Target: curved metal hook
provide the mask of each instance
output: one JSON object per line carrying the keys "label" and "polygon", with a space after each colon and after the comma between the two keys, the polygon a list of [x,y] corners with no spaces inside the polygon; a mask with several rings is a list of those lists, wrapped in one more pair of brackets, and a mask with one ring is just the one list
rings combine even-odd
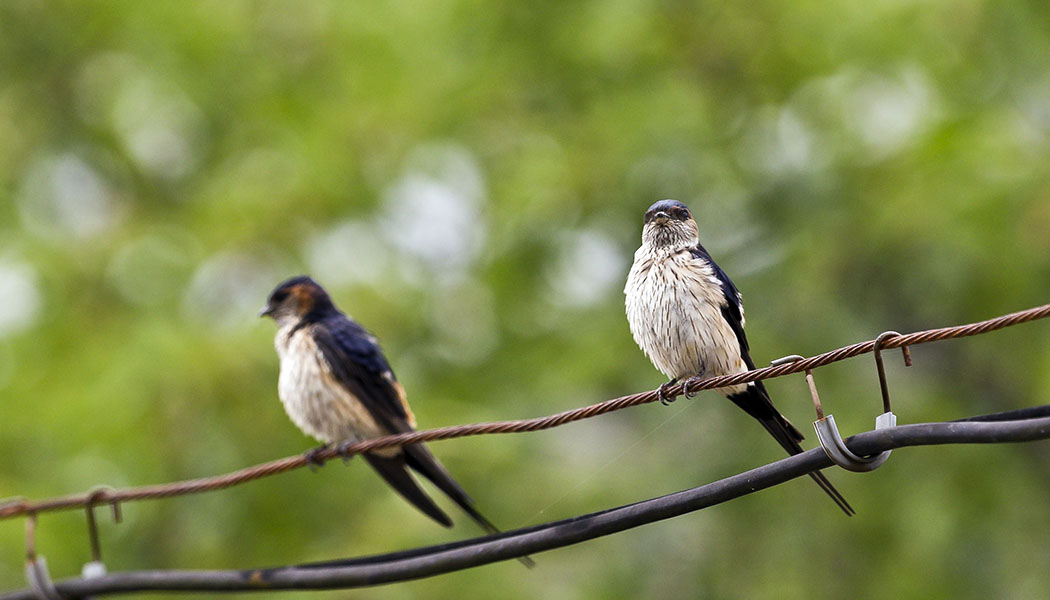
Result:
{"label": "curved metal hook", "polygon": [[881,354],[881,346],[887,339],[901,335],[895,331],[885,331],[878,336],[874,341],[873,351],[877,368],[883,402],[884,412],[891,412],[890,401],[883,360]]}
{"label": "curved metal hook", "polygon": [[[94,511],[96,505],[104,502],[105,498],[112,488],[105,486],[98,486],[89,491],[85,510],[89,541],[92,560],[84,565],[82,569],[82,576],[86,578],[99,577],[105,575],[107,570],[102,560],[98,529]],[[120,522],[121,517],[118,503],[114,501],[112,505],[114,522]]]}
{"label": "curved metal hook", "polygon": [[26,520],[26,553],[25,574],[30,588],[40,600],[62,600],[62,596],[58,592],[50,576],[45,558],[36,552],[35,532],[37,522],[35,513],[29,513]]}
{"label": "curved metal hook", "polygon": [[[898,332],[894,331],[884,331],[874,340],[873,351],[876,363],[883,403],[884,412],[891,412],[890,400],[884,365],[881,354],[882,346],[887,340],[902,335]],[[912,363],[910,351],[907,345],[901,346],[904,362],[906,367],[910,367]]]}
{"label": "curved metal hook", "polygon": [[[890,451],[883,452],[876,455],[865,457],[858,456],[849,450],[837,428],[833,415],[824,415],[812,370],[807,368],[805,375],[811,394],[817,416],[814,426],[819,443],[832,462],[847,470],[855,472],[869,472],[881,466],[889,457]],[[876,430],[896,426],[896,416],[887,409],[884,413],[876,418]],[[791,355],[772,361],[771,366],[786,364],[802,360],[803,356]],[[876,342],[876,350],[883,342],[883,335]],[[879,362],[881,375],[881,358]],[[879,378],[884,382],[884,376]]]}
{"label": "curved metal hook", "polygon": [[[880,466],[889,458],[891,451],[886,451],[872,456],[862,457],[855,454],[848,449],[836,426],[833,415],[829,415],[814,422],[814,426],[819,441],[826,454],[837,465],[847,470],[855,472],[866,472],[874,470]],[[896,416],[891,412],[887,412],[877,417],[875,430],[882,429],[896,426]]]}
{"label": "curved metal hook", "polygon": [[29,586],[39,599],[43,600],[63,600],[63,598],[56,589],[48,571],[46,560],[43,556],[38,556],[31,560],[27,560],[25,570],[27,579]]}
{"label": "curved metal hook", "polygon": [[[818,407],[818,420],[813,423],[818,439],[827,456],[837,465],[845,469],[856,472],[867,472],[879,468],[889,457],[892,451],[886,451],[875,455],[862,457],[851,452],[845,444],[832,415],[823,416],[819,408],[819,402],[812,373],[807,371],[807,377],[815,403]],[[896,427],[896,417],[892,411],[881,350],[883,345],[887,340],[902,335],[895,331],[885,331],[874,340],[873,348],[879,379],[884,412],[877,417],[875,430]],[[912,361],[907,345],[901,347],[905,365],[910,366]]]}

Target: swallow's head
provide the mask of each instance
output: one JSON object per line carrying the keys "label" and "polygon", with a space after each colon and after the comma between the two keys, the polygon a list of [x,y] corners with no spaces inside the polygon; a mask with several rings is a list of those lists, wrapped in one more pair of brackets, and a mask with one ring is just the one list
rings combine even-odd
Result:
{"label": "swallow's head", "polygon": [[676,200],[662,200],[650,206],[645,215],[643,230],[643,241],[658,246],[689,246],[699,244],[698,233],[698,227],[686,205]]}
{"label": "swallow's head", "polygon": [[329,310],[335,310],[331,300],[327,293],[318,283],[308,276],[299,276],[287,280],[279,284],[271,293],[266,304],[259,313],[260,317],[271,317],[280,325],[297,322],[306,317],[313,314],[319,314]]}

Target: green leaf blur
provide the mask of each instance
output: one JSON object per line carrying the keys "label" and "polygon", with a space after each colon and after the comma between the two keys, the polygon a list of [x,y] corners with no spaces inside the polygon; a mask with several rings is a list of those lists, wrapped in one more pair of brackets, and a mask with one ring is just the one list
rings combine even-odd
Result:
{"label": "green leaf blur", "polygon": [[[685,201],[697,215],[704,243],[744,292],[752,350],[758,363],[792,353],[811,354],[877,335],[974,321],[1049,301],[1050,280],[1050,7],[1030,0],[703,3],[675,1],[164,2],[4,0],[0,16],[0,496],[46,497],[108,485],[136,485],[209,475],[302,451],[314,445],[287,420],[277,399],[273,325],[254,317],[274,283],[306,271],[327,286],[340,306],[379,336],[423,427],[547,414],[658,386],[662,379],[632,342],[623,313],[622,287],[647,205],[666,196]],[[1050,554],[1050,447],[1045,444],[905,449],[874,474],[827,473],[859,512],[848,520],[804,478],[712,509],[536,557],[533,572],[513,562],[361,592],[311,593],[310,598],[1031,598],[1045,595]],[[751,419],[714,393],[666,406],[650,405],[546,432],[439,442],[431,447],[494,522],[509,528],[576,515],[692,487],[781,458],[781,451]],[[219,493],[125,505],[123,525],[101,519],[103,557],[111,570],[267,566],[389,551],[471,537],[480,532],[441,497],[457,527],[444,531],[392,493],[361,460],[274,477]],[[1050,402],[1050,324],[1038,323],[971,339],[916,347],[910,370],[888,354],[891,391],[901,423],[945,419]],[[870,356],[819,370],[816,382],[845,433],[870,428],[880,403]],[[89,556],[82,513],[42,515],[38,544],[56,577],[74,576]],[[0,590],[22,587],[23,523],[0,521]],[[812,417],[804,381],[796,376],[769,383],[774,400],[805,431]]]}

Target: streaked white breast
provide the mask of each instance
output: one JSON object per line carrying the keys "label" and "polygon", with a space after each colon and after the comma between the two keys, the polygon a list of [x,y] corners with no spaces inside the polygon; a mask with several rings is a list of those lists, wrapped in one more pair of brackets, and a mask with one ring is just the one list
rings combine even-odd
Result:
{"label": "streaked white breast", "polygon": [[[278,384],[278,394],[289,417],[302,431],[324,443],[334,443],[352,440],[357,441],[387,435],[387,431],[379,425],[362,403],[333,377],[328,366],[309,332],[308,327],[301,328],[289,336],[294,324],[279,329],[275,339],[275,346],[280,359],[280,372]],[[397,453],[399,449],[390,449],[389,454]]]}
{"label": "streaked white breast", "polygon": [[[709,265],[693,257],[687,249],[676,251],[656,251],[644,243],[637,251],[625,288],[627,318],[634,339],[657,368],[670,378],[735,374],[746,370],[735,334],[720,312],[725,298],[719,281]],[[724,393],[734,393],[743,390],[745,385],[718,390]]]}

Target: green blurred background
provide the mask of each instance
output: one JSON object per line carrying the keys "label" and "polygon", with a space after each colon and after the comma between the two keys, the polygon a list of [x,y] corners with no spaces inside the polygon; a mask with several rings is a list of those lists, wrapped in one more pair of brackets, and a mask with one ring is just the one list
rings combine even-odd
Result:
{"label": "green blurred background", "polygon": [[[974,321],[1049,301],[1050,286],[1050,7],[1035,0],[700,2],[630,0],[530,3],[457,0],[398,2],[84,2],[3,0],[0,20],[0,496],[47,497],[104,485],[138,485],[214,474],[302,451],[312,445],[286,418],[277,398],[273,324],[254,317],[271,287],[289,274],[311,273],[330,289],[339,305],[379,336],[423,427],[541,415],[655,387],[663,380],[632,342],[622,309],[622,287],[647,205],[666,196],[686,201],[697,215],[704,243],[744,292],[753,352],[759,364],[790,353],[812,354],[876,335]],[[1036,598],[1050,587],[1050,448],[1046,444],[903,449],[875,474],[828,473],[859,512],[847,520],[810,481],[800,480],[705,511],[538,556],[532,572],[513,562],[368,591],[311,594],[310,598],[666,598]],[[780,458],[782,452],[750,418],[713,393],[666,407],[651,405],[541,433],[439,442],[431,447],[497,524],[510,528],[576,515],[692,487]],[[126,505],[123,525],[102,521],[103,555],[111,570],[265,566],[390,551],[474,536],[478,530],[442,497],[458,526],[446,532],[398,498],[360,461],[274,477],[220,493]],[[976,338],[917,347],[908,371],[894,352],[887,368],[900,422],[949,419],[1050,401],[1050,323],[1036,323]],[[818,371],[822,399],[847,433],[870,428],[879,404],[875,371],[869,356]],[[74,575],[89,554],[80,512],[42,516],[39,546],[57,577]],[[0,521],[0,589],[22,587],[23,522]],[[797,376],[769,383],[781,409],[806,430],[812,417],[804,381]]]}

